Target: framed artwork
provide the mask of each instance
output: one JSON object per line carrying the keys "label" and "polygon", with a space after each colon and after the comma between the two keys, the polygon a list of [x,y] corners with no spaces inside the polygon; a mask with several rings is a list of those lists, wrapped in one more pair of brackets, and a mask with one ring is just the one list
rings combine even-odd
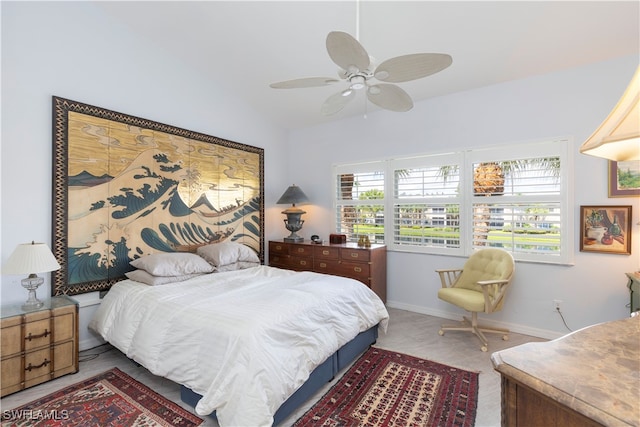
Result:
{"label": "framed artwork", "polygon": [[225,241],[235,241],[251,247],[264,261],[264,149],[258,148],[53,96],[53,224],[52,249],[62,268],[52,274],[52,295],[71,295],[107,289],[131,270],[130,260],[149,254],[163,252],[194,251],[201,245]]}
{"label": "framed artwork", "polygon": [[609,195],[610,198],[617,197],[625,197],[640,196],[640,160],[633,161],[625,161],[619,162],[613,161],[609,161],[608,181]]}
{"label": "framed artwork", "polygon": [[580,241],[580,251],[589,252],[595,252],[627,255],[631,254],[631,225],[632,206],[580,206],[580,228],[581,232]]}

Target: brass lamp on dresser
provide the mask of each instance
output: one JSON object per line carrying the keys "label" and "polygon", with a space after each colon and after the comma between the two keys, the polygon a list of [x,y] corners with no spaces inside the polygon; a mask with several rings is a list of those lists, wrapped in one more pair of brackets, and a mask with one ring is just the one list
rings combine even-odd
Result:
{"label": "brass lamp on dresser", "polygon": [[20,305],[2,307],[0,324],[1,330],[1,364],[0,377],[2,398],[7,395],[70,373],[78,372],[78,303],[67,296],[49,298],[40,308],[24,311]]}
{"label": "brass lamp on dresser", "polygon": [[377,294],[382,301],[386,303],[386,245],[373,244],[369,247],[361,247],[354,243],[331,244],[307,242],[294,243],[282,241],[269,241],[269,266],[299,271],[311,271],[356,279],[365,284]]}

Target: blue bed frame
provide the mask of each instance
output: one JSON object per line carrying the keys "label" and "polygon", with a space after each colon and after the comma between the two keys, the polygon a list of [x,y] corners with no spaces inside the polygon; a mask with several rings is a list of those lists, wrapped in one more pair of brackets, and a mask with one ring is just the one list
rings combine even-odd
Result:
{"label": "blue bed frame", "polygon": [[[311,373],[309,379],[291,396],[280,407],[274,415],[274,426],[277,425],[285,419],[313,395],[328,382],[332,380],[336,375],[353,361],[371,345],[376,342],[378,335],[378,324],[366,331],[362,332],[349,342],[344,345]],[[181,385],[181,397],[182,401],[194,407],[202,396],[188,388]],[[215,411],[209,416],[215,419]]]}

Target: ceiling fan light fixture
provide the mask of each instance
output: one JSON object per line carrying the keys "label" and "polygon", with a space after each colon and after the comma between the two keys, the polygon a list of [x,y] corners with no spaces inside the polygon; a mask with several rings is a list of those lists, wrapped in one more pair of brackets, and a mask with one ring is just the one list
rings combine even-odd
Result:
{"label": "ceiling fan light fixture", "polygon": [[351,89],[357,90],[361,89],[365,87],[365,77],[360,75],[355,75],[357,76],[352,76],[349,80]]}
{"label": "ceiling fan light fixture", "polygon": [[353,89],[349,88],[341,92],[341,94],[343,97],[347,97],[347,96],[351,95],[351,94],[353,91]]}
{"label": "ceiling fan light fixture", "polygon": [[379,87],[377,86],[370,86],[368,90],[368,93],[371,95],[377,95],[381,92]]}

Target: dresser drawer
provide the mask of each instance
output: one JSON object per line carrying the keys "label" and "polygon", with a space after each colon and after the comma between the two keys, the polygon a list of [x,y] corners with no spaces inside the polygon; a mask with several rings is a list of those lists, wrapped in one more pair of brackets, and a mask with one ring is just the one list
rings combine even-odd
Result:
{"label": "dresser drawer", "polygon": [[355,261],[367,262],[370,261],[370,251],[351,248],[340,248],[340,257],[344,262]]}
{"label": "dresser drawer", "polygon": [[309,271],[313,269],[313,258],[307,258],[292,256],[290,256],[289,261],[289,265],[292,269],[300,271]]}
{"label": "dresser drawer", "polygon": [[311,258],[313,257],[313,247],[309,245],[290,244],[290,250],[289,254],[292,256],[304,257]]}
{"label": "dresser drawer", "polygon": [[359,280],[367,284],[370,277],[370,265],[367,263],[363,263],[341,262],[339,265],[339,271],[341,275]]}
{"label": "dresser drawer", "polygon": [[340,264],[338,260],[324,259],[314,259],[313,271],[320,273],[336,275],[340,275]]}
{"label": "dresser drawer", "polygon": [[340,255],[340,248],[334,247],[321,246],[313,247],[313,253],[314,259],[327,260],[338,260]]}
{"label": "dresser drawer", "polygon": [[290,245],[279,242],[275,242],[271,241],[270,243],[269,241],[269,253],[270,257],[275,254],[282,255],[288,255],[289,251],[289,246]]}

